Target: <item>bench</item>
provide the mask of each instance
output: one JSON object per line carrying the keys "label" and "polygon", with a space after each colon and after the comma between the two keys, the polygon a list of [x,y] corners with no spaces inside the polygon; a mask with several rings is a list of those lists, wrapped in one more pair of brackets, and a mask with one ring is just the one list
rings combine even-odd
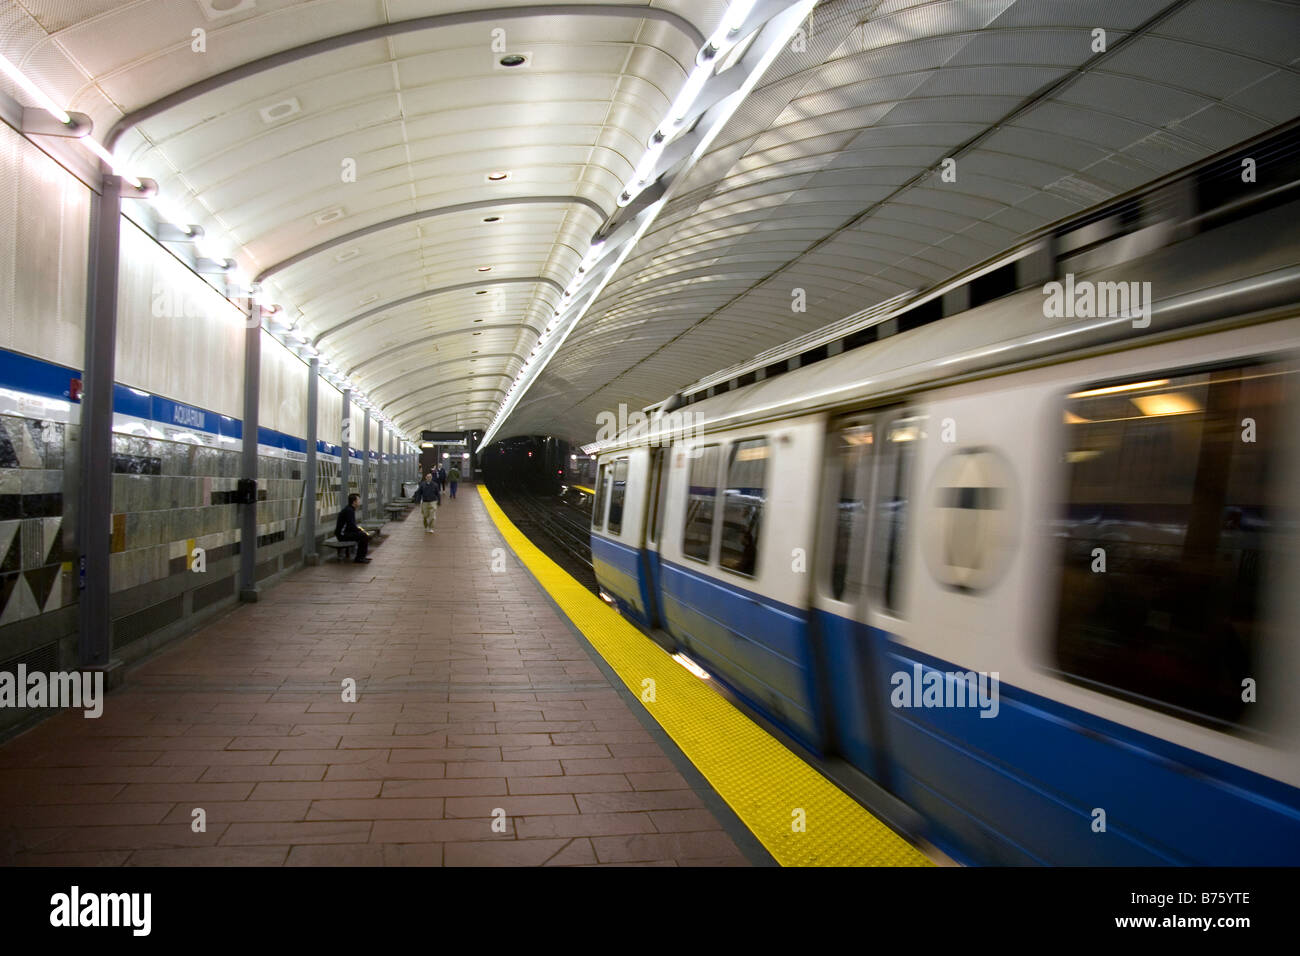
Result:
{"label": "bench", "polygon": [[341,562],[350,556],[354,556],[356,548],[356,542],[352,541],[341,541],[334,537],[327,537],[323,543],[324,546],[335,551],[335,559]]}
{"label": "bench", "polygon": [[411,506],[409,502],[405,503],[396,502],[385,505],[384,509],[393,520],[404,520],[411,510]]}

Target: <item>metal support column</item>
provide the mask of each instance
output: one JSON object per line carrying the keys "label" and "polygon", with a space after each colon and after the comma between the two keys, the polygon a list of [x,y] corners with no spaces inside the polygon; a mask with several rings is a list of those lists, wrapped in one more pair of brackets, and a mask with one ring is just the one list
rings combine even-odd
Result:
{"label": "metal support column", "polygon": [[110,609],[110,560],[113,505],[112,432],[120,242],[121,180],[116,176],[103,176],[102,193],[92,196],[89,257],[90,261],[80,412],[81,467],[76,522],[80,570],[78,654],[80,667],[104,670],[109,687],[120,682],[121,662],[112,660]]}
{"label": "metal support column", "polygon": [[351,431],[350,408],[352,391],[346,388],[342,393],[342,404],[340,429],[341,441],[341,448],[339,497],[338,506],[340,511],[348,504],[351,451]]}
{"label": "metal support column", "polygon": [[256,602],[259,598],[256,584],[258,492],[256,486],[259,470],[258,453],[260,385],[261,323],[261,306],[249,296],[245,331],[243,420],[242,425],[242,450],[240,474],[242,479],[253,481],[252,502],[240,504],[240,537],[239,600],[246,602]]}
{"label": "metal support column", "polygon": [[304,467],[304,481],[302,526],[302,551],[304,565],[319,565],[319,556],[316,550],[317,506],[317,467],[319,358],[312,358],[309,365],[307,402],[306,459]]}
{"label": "metal support column", "polygon": [[363,419],[363,451],[360,478],[359,492],[361,496],[359,515],[364,518],[369,518],[369,478],[371,473],[370,456],[371,447],[370,440],[370,410],[366,408]]}
{"label": "metal support column", "polygon": [[388,467],[386,457],[386,439],[385,428],[381,422],[378,429],[378,446],[376,499],[376,513],[389,501],[386,492],[386,483],[388,479]]}

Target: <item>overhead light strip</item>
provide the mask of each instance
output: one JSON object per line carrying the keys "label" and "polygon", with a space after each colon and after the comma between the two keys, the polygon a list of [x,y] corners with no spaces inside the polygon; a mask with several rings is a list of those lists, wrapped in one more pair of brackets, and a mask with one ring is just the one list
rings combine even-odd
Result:
{"label": "overhead light strip", "polygon": [[[204,259],[223,266],[220,271],[229,274],[238,293],[247,294],[262,313],[262,328],[291,353],[304,361],[319,357],[322,376],[337,388],[350,388],[357,394],[358,404],[372,412],[372,418],[406,441],[412,440],[340,371],[333,375],[334,363],[305,340],[290,340],[291,327],[287,324],[277,331],[275,324],[284,311],[280,306],[265,307],[266,298],[260,287],[252,287],[247,276],[238,267],[230,268],[226,264],[235,260],[221,254],[199,227],[180,216],[167,200],[158,195],[148,197],[159,219],[177,230],[172,241],[193,242],[196,252],[195,260]],[[73,115],[60,106],[5,56],[0,55],[0,70],[58,122],[70,128],[74,126]],[[75,137],[116,174],[137,189],[143,189],[142,181],[116,157],[90,136],[87,127],[87,134]]]}
{"label": "overhead light strip", "polygon": [[[738,43],[770,30],[772,34],[754,66],[737,89],[706,110],[699,119],[709,123],[681,168],[684,172],[694,166],[816,5],[817,0],[800,0],[780,10],[762,23],[749,23],[757,0],[733,0],[717,30],[699,51],[694,68],[653,135],[648,148],[619,197],[618,205],[625,208],[653,182],[654,173],[667,147],[686,130],[678,121],[690,115],[692,106],[715,73],[716,67]],[[665,194],[636,215],[637,229],[618,248],[618,255],[601,273],[589,296],[579,296],[578,291],[591,282],[593,267],[613,252],[606,241],[592,246],[563,295],[558,308],[512,382],[481,442],[485,446],[490,443],[513,410],[628,256],[664,206],[672,190],[671,184]],[[728,67],[734,68],[748,56],[753,44]],[[569,311],[581,299],[582,309]]]}

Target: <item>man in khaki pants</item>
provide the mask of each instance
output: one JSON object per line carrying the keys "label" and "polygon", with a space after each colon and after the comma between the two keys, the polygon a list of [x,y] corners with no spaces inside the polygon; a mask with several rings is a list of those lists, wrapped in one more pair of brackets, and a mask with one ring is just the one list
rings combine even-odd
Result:
{"label": "man in khaki pants", "polygon": [[441,496],[439,483],[434,478],[433,473],[427,473],[419,485],[412,499],[420,503],[425,532],[433,534],[437,508]]}

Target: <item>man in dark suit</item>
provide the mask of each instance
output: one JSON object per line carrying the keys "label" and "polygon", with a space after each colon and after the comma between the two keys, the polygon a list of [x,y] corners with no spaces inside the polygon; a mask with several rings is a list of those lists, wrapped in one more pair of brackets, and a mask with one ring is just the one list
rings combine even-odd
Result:
{"label": "man in dark suit", "polygon": [[336,523],[335,537],[340,541],[355,541],[357,546],[357,554],[354,563],[369,563],[372,559],[366,556],[369,542],[369,535],[356,524],[356,505],[360,498],[359,494],[354,493],[349,495],[347,506],[339,513]]}

